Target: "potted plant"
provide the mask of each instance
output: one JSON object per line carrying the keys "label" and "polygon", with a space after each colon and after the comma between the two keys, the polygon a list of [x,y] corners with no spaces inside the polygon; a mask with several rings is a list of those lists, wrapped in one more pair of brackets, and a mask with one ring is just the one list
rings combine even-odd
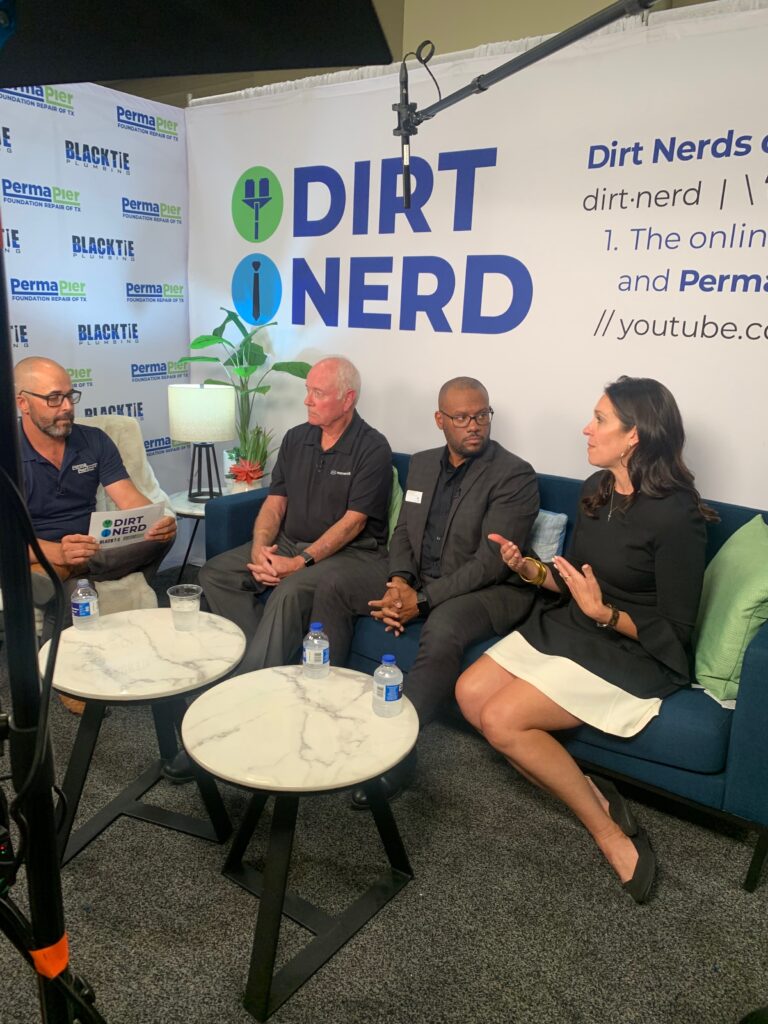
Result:
{"label": "potted plant", "polygon": [[[195,351],[207,349],[216,345],[223,346],[226,351],[225,357],[209,355],[194,355],[183,357],[181,363],[214,363],[223,368],[228,380],[206,379],[204,384],[233,387],[236,397],[236,421],[237,445],[227,452],[232,466],[243,461],[259,466],[263,476],[274,433],[252,423],[255,396],[267,394],[272,386],[263,382],[271,372],[283,372],[305,380],[312,365],[302,361],[282,361],[267,365],[268,357],[262,345],[254,339],[263,328],[273,326],[274,322],[248,329],[236,312],[222,308],[226,315],[222,323],[209,334],[200,335],[191,342],[190,348]],[[225,330],[231,323],[241,335],[235,343],[224,336]],[[235,476],[230,468],[229,477]],[[250,383],[255,376],[255,384]]]}
{"label": "potted plant", "polygon": [[[273,437],[273,431],[267,431],[258,424],[251,428],[245,445],[237,449],[238,455],[232,462],[227,475],[233,479],[233,491],[249,490],[256,486],[262,486],[256,482],[263,479],[267,462],[269,457],[275,449],[269,447]],[[231,449],[229,455],[234,454]]]}

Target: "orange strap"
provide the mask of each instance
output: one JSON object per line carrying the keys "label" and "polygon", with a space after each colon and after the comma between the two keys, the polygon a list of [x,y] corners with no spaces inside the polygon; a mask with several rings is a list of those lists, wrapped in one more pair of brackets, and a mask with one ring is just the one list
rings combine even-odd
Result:
{"label": "orange strap", "polygon": [[68,938],[65,932],[60,939],[52,945],[42,949],[30,951],[36,971],[41,975],[50,979],[55,978],[64,971],[68,964],[69,957]]}

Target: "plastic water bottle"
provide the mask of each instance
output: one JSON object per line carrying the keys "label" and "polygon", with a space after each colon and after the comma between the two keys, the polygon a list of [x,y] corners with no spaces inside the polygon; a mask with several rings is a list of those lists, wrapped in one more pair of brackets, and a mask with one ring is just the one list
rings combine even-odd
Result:
{"label": "plastic water bottle", "polygon": [[319,622],[313,622],[303,642],[303,674],[306,678],[319,679],[328,676],[330,671],[329,648],[329,641],[327,636],[323,631],[323,624]]}
{"label": "plastic water bottle", "polygon": [[374,712],[381,717],[393,717],[399,714],[403,708],[403,676],[395,661],[395,656],[391,654],[383,654],[381,660],[381,664],[375,671],[373,676],[372,707]]}
{"label": "plastic water bottle", "polygon": [[77,581],[77,586],[71,596],[71,607],[73,627],[80,629],[91,629],[98,628],[99,620],[99,607],[97,591],[92,587],[87,579],[81,579]]}

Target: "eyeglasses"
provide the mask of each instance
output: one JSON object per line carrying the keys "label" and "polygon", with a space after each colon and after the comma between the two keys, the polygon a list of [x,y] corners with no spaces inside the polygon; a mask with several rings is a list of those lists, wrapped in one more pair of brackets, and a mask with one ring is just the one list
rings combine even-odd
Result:
{"label": "eyeglasses", "polygon": [[441,414],[445,416],[451,420],[454,426],[461,428],[468,426],[473,419],[479,427],[490,424],[494,414],[494,410],[490,407],[474,415],[464,414],[452,415],[440,410]]}
{"label": "eyeglasses", "polygon": [[28,394],[46,401],[47,405],[53,408],[57,408],[61,406],[65,400],[69,400],[72,405],[76,405],[81,400],[82,392],[77,390],[72,390],[66,393],[54,392],[47,394],[41,394],[25,390],[21,390],[18,394]]}

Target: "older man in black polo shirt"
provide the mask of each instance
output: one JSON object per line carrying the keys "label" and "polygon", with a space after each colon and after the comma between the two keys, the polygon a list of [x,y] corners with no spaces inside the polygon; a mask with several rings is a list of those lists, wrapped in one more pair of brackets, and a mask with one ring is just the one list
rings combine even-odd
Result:
{"label": "older man in black polo shirt", "polygon": [[199,576],[210,609],[240,625],[250,641],[239,672],[297,662],[303,637],[310,623],[315,589],[320,581],[347,564],[373,565],[386,559],[387,518],[392,476],[390,447],[384,436],[364,422],[355,410],[360,388],[360,374],[349,360],[337,356],[318,361],[307,376],[306,391],[307,422],[291,429],[284,437],[272,476],[270,491],[255,521],[252,542],[215,557],[204,565]]}

